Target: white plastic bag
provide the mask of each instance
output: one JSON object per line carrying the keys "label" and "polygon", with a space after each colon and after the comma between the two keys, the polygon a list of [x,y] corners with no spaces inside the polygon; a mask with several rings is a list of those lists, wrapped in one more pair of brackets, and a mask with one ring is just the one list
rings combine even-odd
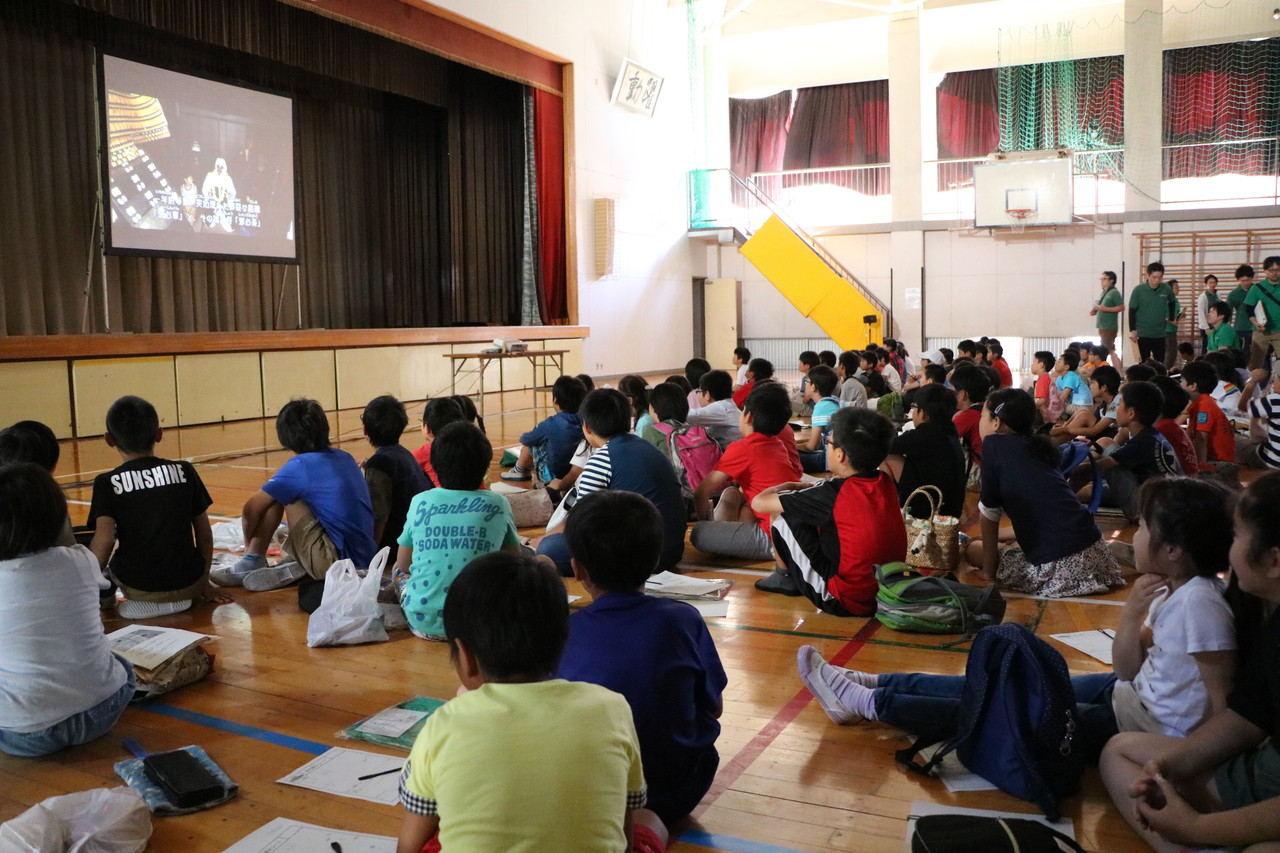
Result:
{"label": "white plastic bag", "polygon": [[144,850],[152,831],[150,811],[141,796],[130,787],[96,789],[48,798],[0,826],[0,849],[8,853],[138,853]]}
{"label": "white plastic bag", "polygon": [[351,560],[345,559],[334,563],[326,574],[321,604],[309,617],[307,630],[307,646],[312,647],[388,641],[377,598],[383,573],[390,549],[384,546],[377,554],[362,579]]}

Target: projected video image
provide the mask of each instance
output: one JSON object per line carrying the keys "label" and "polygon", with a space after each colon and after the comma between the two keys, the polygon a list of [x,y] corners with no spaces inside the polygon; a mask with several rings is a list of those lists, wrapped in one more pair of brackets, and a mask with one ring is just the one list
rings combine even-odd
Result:
{"label": "projected video image", "polygon": [[111,251],[296,260],[294,229],[292,101],[288,98],[157,68],[109,56],[103,56],[103,82],[107,141],[108,246]]}

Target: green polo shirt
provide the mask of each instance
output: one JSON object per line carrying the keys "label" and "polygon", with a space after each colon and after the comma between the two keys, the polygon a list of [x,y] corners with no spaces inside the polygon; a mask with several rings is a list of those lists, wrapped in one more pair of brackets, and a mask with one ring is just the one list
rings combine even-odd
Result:
{"label": "green polo shirt", "polygon": [[1252,317],[1255,306],[1262,302],[1267,319],[1264,329],[1267,334],[1274,333],[1280,326],[1280,284],[1273,285],[1265,279],[1254,283],[1244,300],[1243,304],[1247,317]]}
{"label": "green polo shirt", "polygon": [[1238,286],[1229,293],[1226,300],[1233,311],[1232,327],[1237,332],[1249,332],[1253,330],[1246,311],[1240,309],[1252,288],[1246,289]]}
{"label": "green polo shirt", "polygon": [[1163,338],[1168,323],[1176,302],[1172,289],[1164,282],[1154,289],[1144,282],[1134,288],[1129,300],[1130,326],[1140,337],[1151,338]]}
{"label": "green polo shirt", "polygon": [[[1099,311],[1096,315],[1096,329],[1101,330],[1119,331],[1119,313]],[[1106,290],[1099,301],[1101,307],[1113,308],[1123,305],[1123,297],[1117,288],[1113,285]]]}
{"label": "green polo shirt", "polygon": [[1222,323],[1217,327],[1207,331],[1206,353],[1216,351],[1224,347],[1231,348],[1239,347],[1240,341],[1238,336],[1230,324]]}

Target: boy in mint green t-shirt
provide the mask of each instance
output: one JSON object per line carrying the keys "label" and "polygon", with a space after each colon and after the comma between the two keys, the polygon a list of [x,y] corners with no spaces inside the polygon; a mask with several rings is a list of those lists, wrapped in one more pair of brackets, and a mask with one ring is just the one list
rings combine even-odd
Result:
{"label": "boy in mint green t-shirt", "polygon": [[440,431],[431,444],[431,459],[440,487],[417,494],[412,500],[401,536],[395,567],[395,582],[410,629],[416,636],[442,641],[445,635],[443,619],[444,602],[450,586],[462,569],[476,557],[500,550],[519,551],[519,542],[511,510],[505,497],[481,488],[492,459],[492,445],[475,425],[467,423],[451,423]]}

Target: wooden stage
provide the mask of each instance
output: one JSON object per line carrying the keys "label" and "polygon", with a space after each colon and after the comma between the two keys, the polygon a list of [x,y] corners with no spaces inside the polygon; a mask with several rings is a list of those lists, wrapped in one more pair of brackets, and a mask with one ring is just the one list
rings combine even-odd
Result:
{"label": "wooden stage", "polygon": [[[215,634],[216,671],[204,681],[147,704],[131,706],[114,732],[93,743],[39,760],[0,756],[0,822],[51,795],[119,784],[111,765],[127,757],[120,738],[132,735],[152,752],[198,743],[240,784],[240,796],[230,803],[196,815],[155,819],[150,850],[216,853],[277,816],[341,828],[395,836],[400,823],[400,809],[291,787],[274,782],[331,745],[357,746],[335,734],[360,719],[416,694],[448,699],[458,686],[445,647],[394,631],[391,642],[363,647],[308,649],[304,643],[306,616],[297,610],[294,589],[262,593],[231,589],[235,602],[158,619],[155,623]],[[817,612],[805,600],[758,593],[750,585],[770,567],[712,560],[689,547],[683,569],[700,575],[733,577],[728,618],[707,620],[728,674],[718,779],[689,826],[674,836],[671,850],[782,853],[789,851],[844,851],[900,853],[913,801],[1033,813],[1034,806],[997,792],[948,793],[941,782],[906,774],[894,767],[892,752],[904,743],[901,733],[878,724],[833,726],[796,677],[795,651],[812,643],[829,659],[869,671],[963,672],[966,647],[943,648],[941,638],[892,632],[870,619],[841,619]],[[210,514],[235,519],[245,501],[289,455],[276,445],[273,419],[168,430],[158,455],[194,460],[214,499]],[[1117,627],[1125,591],[1106,596],[1064,602],[1011,597],[1007,617],[1040,633]],[[1085,849],[1112,853],[1146,850],[1111,805],[1094,771],[1089,771],[1081,794],[1065,806]],[[93,475],[118,465],[118,456],[99,439],[65,441],[57,474],[67,490],[74,522],[85,520]],[[489,407],[487,426],[497,452],[547,412],[529,409],[527,392],[489,396]],[[333,414],[335,442],[361,459],[371,451],[361,435],[358,409]],[[1073,672],[1101,671],[1104,664],[1059,645]],[[421,404],[412,404],[404,446],[417,447]],[[108,632],[127,624],[112,614],[105,618]]]}

